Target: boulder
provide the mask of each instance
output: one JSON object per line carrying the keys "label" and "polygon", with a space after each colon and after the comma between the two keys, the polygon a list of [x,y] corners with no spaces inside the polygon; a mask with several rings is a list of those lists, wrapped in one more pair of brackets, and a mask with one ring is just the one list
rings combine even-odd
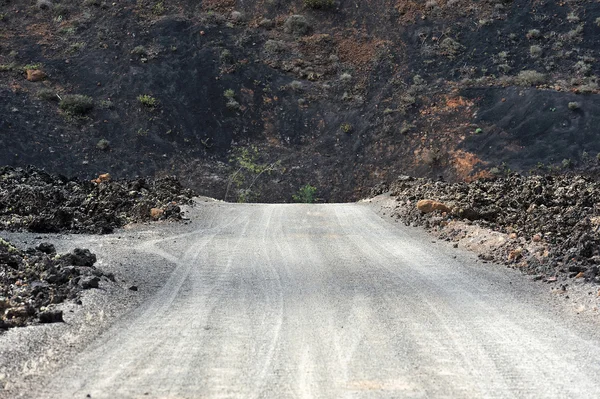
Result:
{"label": "boulder", "polygon": [[158,219],[162,216],[164,212],[162,209],[158,208],[151,208],[150,212],[150,216],[154,219]]}
{"label": "boulder", "polygon": [[448,206],[438,201],[426,199],[417,202],[417,209],[424,213],[430,213],[436,211],[444,212],[448,213],[452,210]]}
{"label": "boulder", "polygon": [[27,80],[32,82],[36,82],[44,80],[47,76],[43,71],[36,69],[27,69],[26,72],[27,76],[26,78]]}
{"label": "boulder", "polygon": [[47,310],[49,311],[42,312],[38,315],[40,323],[53,323],[64,322],[63,317],[63,311],[59,310]]}

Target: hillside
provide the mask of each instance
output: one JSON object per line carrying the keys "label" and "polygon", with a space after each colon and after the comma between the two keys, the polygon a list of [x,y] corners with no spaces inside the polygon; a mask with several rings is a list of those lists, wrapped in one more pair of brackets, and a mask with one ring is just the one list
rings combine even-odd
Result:
{"label": "hillside", "polygon": [[276,0],[245,2],[232,0],[188,1],[102,1],[0,0],[0,164],[19,166],[34,164],[51,172],[87,178],[106,172],[118,177],[175,175],[199,193],[234,201],[288,201],[305,183],[315,186],[322,201],[345,201],[365,196],[374,184],[393,181],[400,173],[457,181],[513,171],[550,171],[582,165],[594,166],[600,146],[596,127],[600,121],[597,78],[600,4],[589,1],[384,1]]}

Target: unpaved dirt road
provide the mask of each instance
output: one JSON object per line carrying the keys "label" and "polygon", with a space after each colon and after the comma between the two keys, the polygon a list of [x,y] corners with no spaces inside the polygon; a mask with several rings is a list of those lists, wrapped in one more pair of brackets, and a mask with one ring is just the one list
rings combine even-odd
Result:
{"label": "unpaved dirt road", "polygon": [[202,205],[204,217],[192,232],[144,242],[137,248],[177,265],[161,289],[137,309],[117,322],[30,396],[37,398],[244,398],[600,398],[600,341],[592,323],[551,308],[535,284],[512,271],[496,265],[475,263],[474,258],[432,240],[416,229],[396,226],[380,218],[367,205],[239,205],[217,203]]}

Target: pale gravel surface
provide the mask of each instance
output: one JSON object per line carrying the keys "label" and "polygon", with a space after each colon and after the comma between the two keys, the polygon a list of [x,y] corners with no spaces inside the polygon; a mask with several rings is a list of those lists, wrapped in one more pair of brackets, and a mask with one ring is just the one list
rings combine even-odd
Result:
{"label": "pale gravel surface", "polygon": [[[437,242],[421,230],[399,226],[380,218],[368,204],[320,205],[239,205],[214,202],[203,204],[190,212],[191,225],[166,224],[149,228],[143,226],[99,239],[96,247],[87,245],[104,263],[99,266],[116,272],[123,291],[132,280],[141,287],[138,294],[127,292],[117,308],[112,300],[98,306],[114,310],[115,315],[140,303],[99,335],[103,325],[79,337],[84,310],[76,310],[72,326],[33,327],[0,336],[0,351],[13,336],[58,328],[74,335],[74,348],[55,358],[60,367],[50,365],[14,387],[10,397],[43,398],[195,398],[509,398],[600,398],[600,337],[596,315],[576,313],[549,300],[547,289],[502,266],[477,263],[474,254],[452,249],[450,244]],[[118,258],[131,269],[114,264]]]}

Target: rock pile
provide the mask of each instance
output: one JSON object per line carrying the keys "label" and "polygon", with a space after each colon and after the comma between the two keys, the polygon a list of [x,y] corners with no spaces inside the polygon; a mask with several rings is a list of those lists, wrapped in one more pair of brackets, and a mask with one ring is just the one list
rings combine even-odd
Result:
{"label": "rock pile", "polygon": [[[600,282],[600,183],[589,177],[562,175],[532,176],[527,177],[515,174],[506,177],[465,183],[449,183],[424,179],[401,178],[388,188],[398,202],[394,215],[409,225],[420,225],[436,231],[443,238],[450,240],[460,238],[460,232],[444,229],[452,221],[462,220],[468,224],[475,224],[506,234],[507,242],[501,249],[492,254],[486,255],[486,259],[503,262],[544,278],[553,278],[557,276],[584,278],[589,281]],[[533,244],[539,251],[532,254],[528,249]],[[379,186],[374,194],[378,194],[383,189]],[[431,208],[434,203],[438,211]]]}
{"label": "rock pile", "polygon": [[0,229],[15,231],[20,230],[44,233],[62,232],[83,233],[111,233],[113,229],[132,222],[161,219],[181,219],[181,211],[179,205],[190,203],[193,194],[190,190],[184,189],[175,177],[166,177],[153,180],[143,179],[124,181],[112,181],[109,175],[104,174],[93,181],[82,181],[49,174],[33,167],[22,168],[0,167]]}
{"label": "rock pile", "polygon": [[57,255],[53,244],[43,243],[34,248],[22,251],[0,238],[0,330],[29,324],[37,320],[42,323],[50,323],[63,321],[62,311],[54,309],[54,305],[62,302],[68,299],[77,300],[79,294],[83,289],[98,288],[101,281],[114,281],[114,276],[110,273],[105,273],[94,267],[96,256],[86,249],[77,248],[70,253],[62,255]]}

